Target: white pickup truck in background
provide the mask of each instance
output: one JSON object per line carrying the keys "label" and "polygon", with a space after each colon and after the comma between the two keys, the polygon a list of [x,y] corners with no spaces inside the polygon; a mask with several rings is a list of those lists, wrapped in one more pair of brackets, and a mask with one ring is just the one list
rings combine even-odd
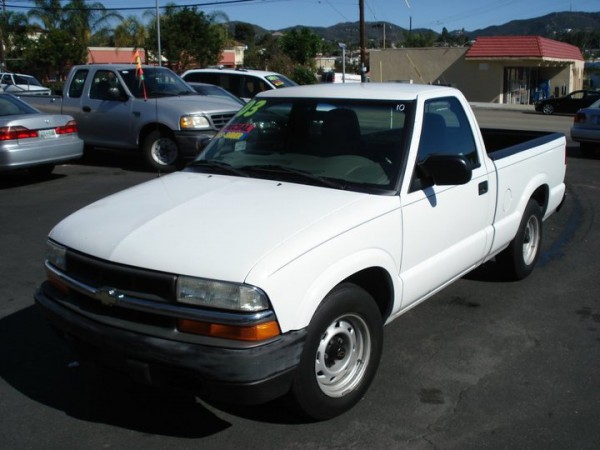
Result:
{"label": "white pickup truck in background", "polygon": [[142,66],[143,74],[139,73],[134,64],[99,64],[73,66],[65,83],[62,95],[40,96],[21,94],[20,98],[43,112],[55,114],[67,114],[75,118],[79,128],[79,135],[87,147],[106,147],[119,149],[140,150],[149,166],[157,171],[171,171],[181,166],[184,160],[197,156],[202,143],[213,137],[221,127],[227,123],[240,108],[239,104],[223,99],[199,95],[175,73],[165,67]]}
{"label": "white pickup truck in background", "polygon": [[347,411],[365,394],[376,372],[381,355],[384,325],[490,259],[511,279],[525,278],[533,269],[540,253],[543,223],[561,205],[565,192],[566,151],[564,134],[480,130],[466,99],[455,89],[435,86],[373,83],[305,86],[261,93],[241,110],[194,162],[182,171],[142,184],[94,203],[63,220],[48,235],[47,278],[35,295],[36,302],[51,324],[83,353],[104,364],[126,370],[152,384],[176,384],[208,397],[256,404],[287,394],[303,414],[323,420]]}

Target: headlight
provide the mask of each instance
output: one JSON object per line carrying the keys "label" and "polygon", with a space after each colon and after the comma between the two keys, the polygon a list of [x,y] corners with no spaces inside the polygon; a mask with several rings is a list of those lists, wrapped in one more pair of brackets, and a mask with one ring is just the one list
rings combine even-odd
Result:
{"label": "headlight", "polygon": [[268,301],[265,294],[258,288],[246,285],[183,276],[179,276],[177,283],[177,302],[200,306],[246,312],[254,312],[268,309]]}
{"label": "headlight", "polygon": [[182,130],[189,129],[210,129],[211,127],[207,117],[200,115],[188,115],[180,117],[180,127]]}
{"label": "headlight", "polygon": [[48,262],[57,268],[63,271],[66,271],[66,248],[60,245],[53,241],[49,240],[47,242],[47,251],[46,258]]}

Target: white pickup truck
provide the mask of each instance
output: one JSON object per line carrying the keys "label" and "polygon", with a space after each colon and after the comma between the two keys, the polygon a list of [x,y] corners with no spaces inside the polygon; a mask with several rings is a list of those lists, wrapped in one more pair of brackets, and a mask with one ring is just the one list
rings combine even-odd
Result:
{"label": "white pickup truck", "polygon": [[315,419],[328,419],[349,409],[364,395],[376,372],[382,349],[382,326],[493,257],[510,278],[522,279],[532,271],[539,256],[543,221],[561,206],[565,192],[565,135],[490,130],[482,133],[466,100],[458,90],[444,87],[374,83],[293,87],[260,93],[225,126],[197,159],[182,170],[105,198],[65,218],[48,235],[47,278],[34,297],[50,323],[85,355],[110,366],[127,370],[149,383],[177,385],[209,397],[253,404],[288,394],[300,411]]}

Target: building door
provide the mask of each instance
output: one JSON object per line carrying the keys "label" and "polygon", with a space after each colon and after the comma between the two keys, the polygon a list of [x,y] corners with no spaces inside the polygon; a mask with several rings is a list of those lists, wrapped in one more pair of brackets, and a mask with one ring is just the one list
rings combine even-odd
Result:
{"label": "building door", "polygon": [[537,68],[521,67],[506,67],[504,70],[504,103],[509,104],[521,104],[525,105],[533,103],[533,97],[538,88],[539,80],[539,72]]}

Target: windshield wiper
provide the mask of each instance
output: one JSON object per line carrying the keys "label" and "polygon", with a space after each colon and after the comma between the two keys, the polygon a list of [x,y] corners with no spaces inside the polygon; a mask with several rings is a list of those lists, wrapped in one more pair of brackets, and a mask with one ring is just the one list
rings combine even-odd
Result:
{"label": "windshield wiper", "polygon": [[246,171],[254,171],[276,173],[291,174],[313,182],[319,185],[344,190],[348,187],[346,184],[327,178],[313,174],[309,172],[280,165],[255,165],[251,166],[245,166],[241,168]]}
{"label": "windshield wiper", "polygon": [[240,176],[245,177],[249,177],[248,173],[241,169],[236,168],[226,163],[214,160],[197,160],[187,165],[187,167],[200,167],[219,170],[223,172],[230,173]]}

